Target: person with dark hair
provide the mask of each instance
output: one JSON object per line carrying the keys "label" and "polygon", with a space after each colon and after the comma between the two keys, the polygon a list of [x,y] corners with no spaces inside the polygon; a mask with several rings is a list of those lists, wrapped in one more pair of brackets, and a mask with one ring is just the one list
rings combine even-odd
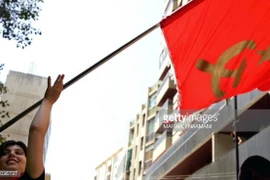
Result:
{"label": "person with dark hair", "polygon": [[59,75],[53,85],[51,87],[51,79],[52,78],[48,77],[48,84],[46,92],[43,100],[32,122],[29,129],[28,142],[28,148],[24,143],[20,141],[16,141],[12,140],[4,142],[0,147],[0,170],[11,171],[17,171],[20,173],[18,178],[10,177],[0,177],[0,180],[4,179],[7,180],[16,180],[14,179],[23,180],[45,180],[45,171],[43,157],[43,151],[45,138],[49,125],[50,115],[53,105],[58,99],[63,89],[63,83],[64,75]]}
{"label": "person with dark hair", "polygon": [[251,156],[244,161],[240,169],[239,176],[239,180],[270,180],[270,161],[263,157],[256,155],[255,156]]}

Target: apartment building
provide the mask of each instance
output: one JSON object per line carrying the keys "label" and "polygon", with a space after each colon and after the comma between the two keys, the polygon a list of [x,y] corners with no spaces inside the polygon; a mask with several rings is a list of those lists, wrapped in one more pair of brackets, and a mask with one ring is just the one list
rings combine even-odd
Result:
{"label": "apartment building", "polygon": [[[156,179],[192,179],[196,178],[205,179],[217,179],[232,180],[236,179],[236,159],[235,148],[232,137],[229,135],[233,131],[234,119],[234,100],[232,97],[228,102],[222,101],[195,113],[199,115],[218,114],[218,121],[209,123],[209,128],[198,128],[180,129],[174,126],[170,128],[164,124],[164,115],[168,115],[173,114],[178,107],[178,92],[173,97],[175,84],[173,80],[168,80],[168,72],[172,71],[166,47],[165,44],[161,54],[160,65],[160,74],[159,79],[163,84],[168,82],[163,91],[161,86],[157,94],[156,105],[162,107],[159,111],[155,123],[155,135],[156,139],[154,145],[152,163],[150,167],[145,170],[145,180]],[[270,144],[268,140],[270,137],[270,128],[268,119],[270,111],[270,97],[269,93],[253,90],[255,91],[238,96],[238,115],[239,120],[237,124],[239,135],[243,141],[239,146],[239,161],[240,166],[246,158],[252,155],[260,155],[270,160]],[[165,15],[169,14],[179,7],[186,5],[188,1],[167,0],[165,6]],[[168,91],[172,92],[169,95]],[[164,90],[167,94],[163,93]]]}
{"label": "apartment building", "polygon": [[[8,92],[4,94],[1,98],[3,101],[7,100],[9,104],[4,110],[9,112],[10,116],[9,118],[5,118],[1,119],[3,124],[15,117],[28,108],[43,98],[45,91],[47,87],[47,78],[34,75],[30,74],[27,74],[15,71],[10,71],[6,79],[5,85],[8,89]],[[31,123],[37,110],[37,108],[11,126],[2,132],[1,132],[3,136],[8,136],[8,140],[14,140],[21,141],[27,144],[28,140],[28,131]],[[51,130],[49,126],[45,141],[44,150],[44,161],[46,160],[46,156],[49,142],[50,132]],[[46,173],[46,178],[49,179],[50,175]]]}
{"label": "apartment building", "polygon": [[158,112],[160,107],[156,105],[157,92],[162,82],[158,82],[148,89],[147,100],[146,104],[142,105],[141,108],[140,113],[136,115],[136,119],[130,123],[129,132],[129,138],[128,151],[126,167],[126,179],[144,179],[144,170],[151,166],[153,158],[153,153],[155,138],[154,125],[155,127],[155,118]]}
{"label": "apartment building", "polygon": [[126,152],[125,148],[121,148],[118,150],[108,158],[96,167],[95,172],[96,170],[96,174],[94,178],[96,180],[124,180],[125,178],[125,170],[126,156]]}
{"label": "apartment building", "polygon": [[161,118],[164,114],[168,114],[178,107],[177,103],[177,92],[173,69],[171,68],[171,64],[166,47],[163,42],[161,46],[161,51],[159,63],[159,75],[158,80],[155,85],[149,88],[146,100],[146,104],[142,105],[141,108],[140,113],[136,115],[136,119],[130,123],[129,132],[129,138],[127,166],[127,174],[126,179],[135,180],[145,179],[146,174],[146,170],[151,167],[154,162],[170,147],[173,141],[172,134],[172,129],[168,128],[164,128],[163,118]]}
{"label": "apartment building", "polygon": [[[129,139],[126,172],[126,179],[132,180],[137,179],[135,180],[145,179],[146,175],[146,170],[151,167],[154,162],[170,147],[173,141],[172,134],[172,129],[164,128],[163,118],[161,118],[164,114],[168,114],[178,107],[177,102],[178,104],[177,97],[178,98],[175,80],[174,79],[174,74],[168,54],[168,51],[165,44],[164,39],[162,39],[161,48],[161,52],[159,62],[159,76],[156,84],[149,88],[145,104],[141,106],[140,113],[136,115],[136,119],[130,123],[129,132]],[[177,6],[178,1],[173,1],[173,3],[165,5],[167,9],[174,10]]]}

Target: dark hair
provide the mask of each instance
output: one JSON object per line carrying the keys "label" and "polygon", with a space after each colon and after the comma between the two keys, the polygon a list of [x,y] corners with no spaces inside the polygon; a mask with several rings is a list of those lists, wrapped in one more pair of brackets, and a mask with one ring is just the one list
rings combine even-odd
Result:
{"label": "dark hair", "polygon": [[252,173],[250,169],[251,169],[255,172],[261,176],[265,178],[269,178],[270,176],[270,161],[263,157],[256,155],[255,155],[247,158],[243,163],[241,167],[240,180],[251,180],[252,178]]}
{"label": "dark hair", "polygon": [[0,147],[0,158],[4,155],[4,151],[7,147],[11,146],[16,145],[20,146],[23,150],[25,154],[26,157],[27,155],[27,147],[23,142],[19,141],[18,141],[11,140],[7,141],[1,144]]}

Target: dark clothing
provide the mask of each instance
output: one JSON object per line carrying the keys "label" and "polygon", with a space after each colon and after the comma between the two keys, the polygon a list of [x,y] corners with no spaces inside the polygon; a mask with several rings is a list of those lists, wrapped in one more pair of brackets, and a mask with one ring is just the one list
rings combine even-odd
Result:
{"label": "dark clothing", "polygon": [[44,170],[40,177],[39,177],[35,179],[31,178],[29,174],[26,172],[17,180],[45,180],[45,170]]}
{"label": "dark clothing", "polygon": [[[233,137],[233,142],[235,145],[235,137]],[[239,139],[237,137],[237,143],[239,143]]]}

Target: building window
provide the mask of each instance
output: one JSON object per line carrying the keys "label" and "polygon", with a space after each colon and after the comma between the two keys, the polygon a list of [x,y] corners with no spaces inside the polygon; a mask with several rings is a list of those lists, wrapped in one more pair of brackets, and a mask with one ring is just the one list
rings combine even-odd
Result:
{"label": "building window", "polygon": [[127,163],[126,167],[126,171],[129,171],[131,166],[132,154],[132,149],[130,150],[128,150],[127,158],[127,162],[126,165]]}
{"label": "building window", "polygon": [[149,97],[149,102],[148,109],[152,109],[154,106],[155,108],[156,102],[157,93],[155,93]]}
{"label": "building window", "polygon": [[145,149],[146,152],[154,149],[154,144],[147,146]]}
{"label": "building window", "polygon": [[107,172],[108,171],[109,174],[111,171],[111,164],[108,168]]}
{"label": "building window", "polygon": [[144,168],[145,170],[149,168],[152,164],[152,160],[150,160],[144,163]]}
{"label": "building window", "polygon": [[133,178],[135,180],[136,174],[136,169],[134,167],[134,171]]}
{"label": "building window", "polygon": [[135,147],[135,157],[137,157],[137,144]]}
{"label": "building window", "polygon": [[141,175],[142,171],[142,161],[140,161],[139,164],[139,168],[138,175]]}
{"label": "building window", "polygon": [[149,134],[146,136],[146,143],[148,143],[148,142],[153,140],[155,137],[155,133],[154,132]]}
{"label": "building window", "polygon": [[142,127],[144,127],[146,119],[145,113],[144,115],[143,113],[143,118]]}
{"label": "building window", "polygon": [[167,48],[164,48],[161,53],[160,55],[159,62],[159,69],[161,67],[168,53]]}
{"label": "building window", "polygon": [[154,139],[155,137],[154,129],[155,121],[155,117],[153,118],[148,121],[147,122],[147,132],[146,135],[147,133],[146,139],[146,143]]}
{"label": "building window", "polygon": [[134,129],[131,129],[129,135],[129,146],[133,145],[134,137]]}
{"label": "building window", "polygon": [[145,150],[145,161],[148,161],[152,159],[154,147],[154,144],[151,145],[146,147]]}
{"label": "building window", "polygon": [[137,137],[139,134],[139,124],[137,124]]}
{"label": "building window", "polygon": [[155,118],[156,117],[153,118],[148,121],[147,122],[147,135],[153,133],[154,132]]}
{"label": "building window", "polygon": [[143,145],[144,137],[141,137],[141,142],[140,147],[141,145],[141,150],[143,150]]}

